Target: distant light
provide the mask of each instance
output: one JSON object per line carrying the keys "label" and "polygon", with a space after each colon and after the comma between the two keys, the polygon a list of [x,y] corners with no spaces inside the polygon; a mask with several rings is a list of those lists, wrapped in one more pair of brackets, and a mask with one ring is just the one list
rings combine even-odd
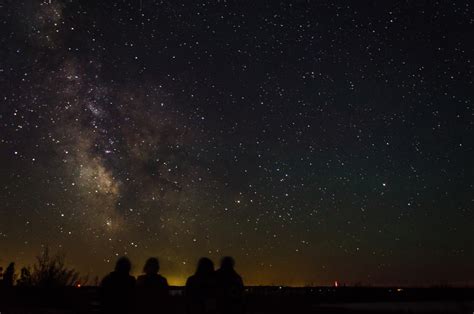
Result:
{"label": "distant light", "polygon": [[404,291],[403,290],[402,288],[399,288],[395,291],[400,292]]}
{"label": "distant light", "polygon": [[81,288],[81,284],[79,282],[76,286],[77,288]]}
{"label": "distant light", "polygon": [[339,286],[338,281],[334,281],[334,287],[338,287]]}

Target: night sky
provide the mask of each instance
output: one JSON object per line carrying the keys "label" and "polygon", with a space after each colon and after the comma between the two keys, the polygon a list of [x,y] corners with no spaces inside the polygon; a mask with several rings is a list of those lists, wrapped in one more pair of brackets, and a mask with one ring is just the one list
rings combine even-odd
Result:
{"label": "night sky", "polygon": [[193,272],[199,256],[209,256],[216,262],[224,255],[233,255],[246,284],[331,285],[335,280],[349,284],[402,285],[463,284],[474,282],[474,152],[474,81],[474,14],[471,1],[235,1],[172,1],[130,0],[104,1],[14,0],[0,3],[0,266],[16,260],[18,266],[32,263],[44,245],[67,255],[67,262],[85,274],[102,276],[113,268],[117,256],[128,255],[134,264],[134,274],[140,273],[145,258],[157,255],[171,284],[181,284]]}

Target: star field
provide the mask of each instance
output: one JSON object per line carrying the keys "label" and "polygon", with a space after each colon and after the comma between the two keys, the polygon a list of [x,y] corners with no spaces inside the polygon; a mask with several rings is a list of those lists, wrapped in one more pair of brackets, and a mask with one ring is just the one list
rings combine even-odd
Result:
{"label": "star field", "polygon": [[174,284],[182,284],[201,255],[217,260],[224,255],[233,255],[246,284],[323,285],[338,280],[345,283],[426,285],[443,283],[460,284],[474,283],[473,146],[473,11],[470,1],[364,1],[353,3],[342,1],[207,1],[203,2],[134,0],[93,2],[69,0],[30,1],[1,3],[0,108],[0,265],[15,261],[21,265],[31,263],[43,246],[66,253],[68,262],[84,273],[102,276],[112,268],[117,256],[129,255],[138,274],[147,256],[159,256],[163,273]]}

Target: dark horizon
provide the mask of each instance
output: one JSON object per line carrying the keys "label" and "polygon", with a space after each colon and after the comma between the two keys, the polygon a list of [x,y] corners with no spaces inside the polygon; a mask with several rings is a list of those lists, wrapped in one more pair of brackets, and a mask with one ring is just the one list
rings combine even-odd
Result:
{"label": "dark horizon", "polygon": [[26,1],[1,4],[0,102],[0,266],[16,261],[18,269],[31,263],[44,246],[67,255],[67,263],[82,273],[103,276],[111,270],[118,256],[130,256],[136,276],[148,257],[157,256],[170,283],[184,283],[201,255],[218,261],[221,256],[234,255],[239,271],[248,285],[331,285],[335,283],[405,286],[474,284],[474,174],[473,11],[469,1],[432,2],[426,1],[361,1],[353,4],[337,1],[240,2],[232,1],[163,3],[149,0],[133,0],[95,3],[77,0]]}
{"label": "dark horizon", "polygon": [[[341,277],[334,278],[333,281],[320,282],[286,283],[278,282],[260,283],[250,276],[246,276],[245,270],[255,265],[246,265],[247,267],[237,264],[237,270],[244,269],[243,273],[245,281],[246,288],[261,287],[266,287],[302,288],[389,288],[410,288],[414,289],[419,288],[474,288],[474,281],[468,281],[450,282],[441,280],[421,283],[403,282],[399,281],[389,282],[378,282],[346,281]],[[87,281],[79,280],[81,287],[92,287],[97,286],[104,277],[106,275],[114,269],[107,269],[103,274],[98,274],[81,272],[81,268],[76,268],[75,263],[68,258],[66,254],[59,252],[50,252],[53,256],[57,254],[65,256],[66,266],[77,271],[81,277],[87,278]],[[175,277],[166,267],[167,263],[159,262],[163,265],[160,273],[168,279],[170,286],[180,288],[184,287],[187,278],[194,273],[194,268],[188,273]],[[142,269],[142,264],[137,264],[132,259],[132,269],[130,274],[136,278],[143,274]],[[33,263],[25,264],[19,264],[12,260],[11,262],[15,263],[15,268],[16,280],[18,280],[22,268],[26,267],[33,270]],[[4,264],[0,264],[4,272],[9,263]],[[197,266],[193,263],[192,267]]]}

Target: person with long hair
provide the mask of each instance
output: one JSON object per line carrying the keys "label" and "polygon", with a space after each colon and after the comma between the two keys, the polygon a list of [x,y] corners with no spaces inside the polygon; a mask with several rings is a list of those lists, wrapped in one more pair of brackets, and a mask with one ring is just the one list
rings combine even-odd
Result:
{"label": "person with long hair", "polygon": [[234,270],[235,262],[233,258],[228,256],[222,258],[220,268],[216,272],[216,276],[218,287],[218,294],[217,305],[219,313],[234,314],[243,313],[244,309],[243,304],[244,285],[241,276]]}
{"label": "person with long hair", "polygon": [[204,257],[199,260],[195,274],[191,276],[187,279],[185,291],[187,302],[187,312],[191,314],[205,314],[216,313],[217,309],[216,291],[217,287],[217,283],[213,263],[209,258]]}

